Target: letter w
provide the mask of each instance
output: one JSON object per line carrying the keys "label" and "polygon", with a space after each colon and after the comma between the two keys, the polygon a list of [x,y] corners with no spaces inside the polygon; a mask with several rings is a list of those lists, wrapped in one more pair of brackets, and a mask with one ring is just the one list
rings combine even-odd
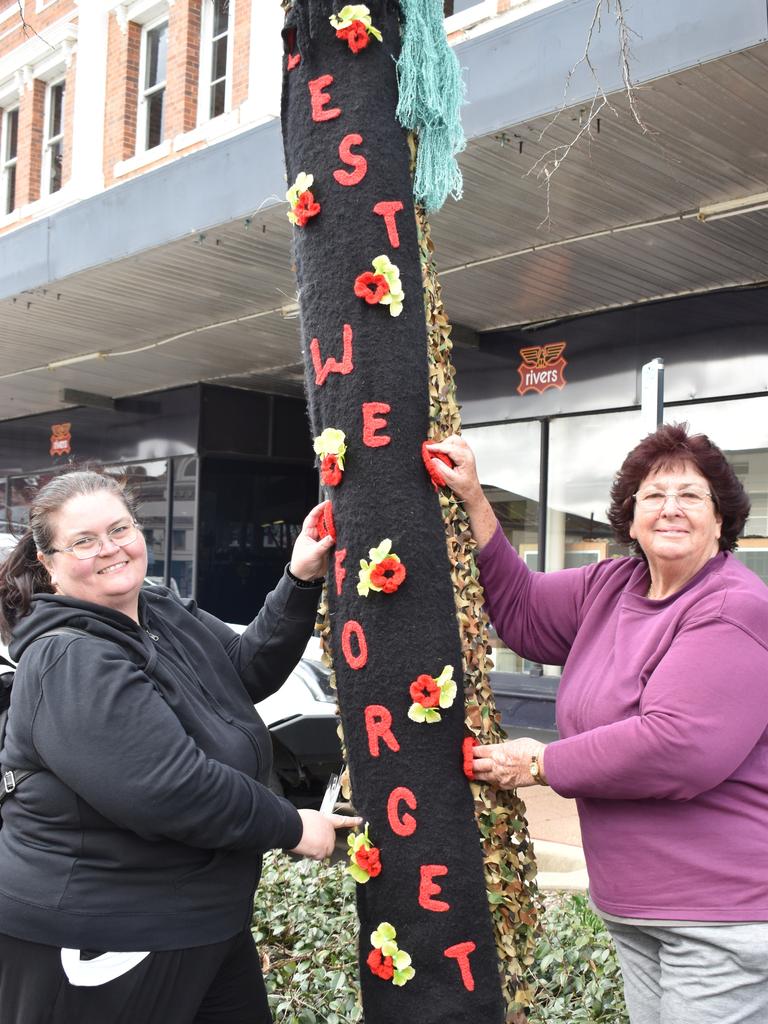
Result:
{"label": "letter w", "polygon": [[322,387],[330,373],[338,373],[344,375],[351,373],[354,369],[352,356],[353,350],[353,334],[351,325],[345,324],[343,328],[343,356],[340,362],[331,356],[323,363],[321,359],[319,341],[316,337],[312,339],[310,345],[310,351],[315,374],[316,384]]}

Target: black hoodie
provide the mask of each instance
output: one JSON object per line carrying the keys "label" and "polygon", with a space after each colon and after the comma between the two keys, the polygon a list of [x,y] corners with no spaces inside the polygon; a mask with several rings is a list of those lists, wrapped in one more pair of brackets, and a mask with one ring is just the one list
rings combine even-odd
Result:
{"label": "black hoodie", "polygon": [[[252,705],[277,690],[301,656],[312,629],[320,587],[297,587],[286,574],[241,637],[223,623],[162,587],[142,589],[139,604],[140,626],[119,611],[57,595],[36,595],[31,611],[15,628],[10,652],[18,660],[2,762],[5,767],[38,769],[4,805],[0,842],[0,933],[47,945],[120,951],[177,949],[213,943],[230,937],[248,925],[264,850],[297,846],[303,829],[297,810],[264,787],[272,764],[269,734]],[[31,642],[43,633],[63,625],[87,631],[88,636],[60,635]]]}

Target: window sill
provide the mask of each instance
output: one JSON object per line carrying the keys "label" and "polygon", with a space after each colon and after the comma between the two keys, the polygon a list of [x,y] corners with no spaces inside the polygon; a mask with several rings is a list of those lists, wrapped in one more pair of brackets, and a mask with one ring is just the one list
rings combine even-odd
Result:
{"label": "window sill", "polygon": [[474,26],[480,22],[495,17],[497,13],[497,0],[481,0],[472,7],[452,15],[445,19],[445,30],[447,35],[460,31],[464,31]]}
{"label": "window sill", "polygon": [[0,230],[22,222],[39,219],[54,213],[71,204],[74,200],[71,187],[68,183],[54,193],[49,194],[15,209],[11,213],[0,216]]}
{"label": "window sill", "polygon": [[164,159],[172,153],[172,140],[165,140],[159,145],[150,149],[137,154],[133,157],[118,162],[114,165],[113,174],[116,179]]}
{"label": "window sill", "polygon": [[201,123],[195,128],[176,136],[173,141],[173,149],[177,152],[202,142],[210,142],[235,131],[241,126],[240,110],[236,109],[222,114]]}

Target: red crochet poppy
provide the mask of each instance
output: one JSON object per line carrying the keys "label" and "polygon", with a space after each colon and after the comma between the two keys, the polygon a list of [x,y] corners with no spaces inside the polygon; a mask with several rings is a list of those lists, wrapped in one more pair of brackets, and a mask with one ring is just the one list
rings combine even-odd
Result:
{"label": "red crochet poppy", "polygon": [[432,460],[436,459],[448,466],[452,468],[455,465],[448,455],[444,453],[435,451],[427,448],[428,444],[434,443],[434,441],[425,441],[422,445],[422,459],[436,491],[440,487],[445,486],[446,482],[440,471],[434,465]]}
{"label": "red crochet poppy", "polygon": [[319,536],[321,539],[327,536],[331,536],[334,542],[336,541],[336,532],[331,502],[326,502],[322,510],[318,515],[316,524]]}
{"label": "red crochet poppy", "polygon": [[355,853],[355,862],[360,868],[368,873],[370,877],[377,877],[381,872],[382,868],[379,849],[375,847],[369,848],[362,848]]}
{"label": "red crochet poppy", "polygon": [[313,193],[308,189],[300,194],[293,208],[293,212],[297,219],[298,226],[305,227],[309,219],[319,214],[321,208],[320,204],[315,201]]}
{"label": "red crochet poppy", "polygon": [[474,780],[473,757],[472,751],[474,747],[479,745],[479,741],[473,736],[468,736],[463,740],[462,745],[463,771],[466,777],[471,780]]}
{"label": "red crochet poppy", "polygon": [[337,37],[346,40],[351,51],[355,54],[368,46],[370,39],[364,23],[358,20],[354,20],[351,24],[345,28],[339,29],[336,33]]}
{"label": "red crochet poppy", "polygon": [[336,486],[341,482],[343,474],[342,470],[338,467],[338,456],[334,454],[329,454],[324,457],[321,464],[321,482],[326,485],[331,486]]}
{"label": "red crochet poppy", "polygon": [[354,292],[357,297],[362,298],[369,304],[377,304],[389,293],[390,289],[388,284],[384,275],[367,272],[361,274],[356,278],[354,286]]}
{"label": "red crochet poppy", "polygon": [[374,566],[370,574],[370,582],[380,588],[385,593],[394,593],[406,578],[406,569],[404,564],[389,556]]}
{"label": "red crochet poppy", "polygon": [[410,695],[413,702],[419,704],[425,708],[433,708],[438,706],[440,695],[440,689],[430,675],[426,674],[421,674],[410,686]]}
{"label": "red crochet poppy", "polygon": [[384,980],[388,981],[392,979],[394,972],[392,957],[383,957],[380,949],[373,948],[367,958],[367,964],[374,975]]}

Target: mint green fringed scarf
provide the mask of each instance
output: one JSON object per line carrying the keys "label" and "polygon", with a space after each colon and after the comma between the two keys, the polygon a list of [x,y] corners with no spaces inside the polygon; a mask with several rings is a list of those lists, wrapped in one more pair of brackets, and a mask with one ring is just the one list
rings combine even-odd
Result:
{"label": "mint green fringed scarf", "polygon": [[442,0],[399,0],[405,21],[403,30],[401,52],[397,65],[399,92],[397,118],[403,126],[418,136],[418,150],[414,181],[414,198],[430,213],[440,209],[450,193],[456,201],[461,198],[463,190],[462,175],[455,158],[466,144],[459,113],[464,97],[464,85],[458,60],[446,40]]}

